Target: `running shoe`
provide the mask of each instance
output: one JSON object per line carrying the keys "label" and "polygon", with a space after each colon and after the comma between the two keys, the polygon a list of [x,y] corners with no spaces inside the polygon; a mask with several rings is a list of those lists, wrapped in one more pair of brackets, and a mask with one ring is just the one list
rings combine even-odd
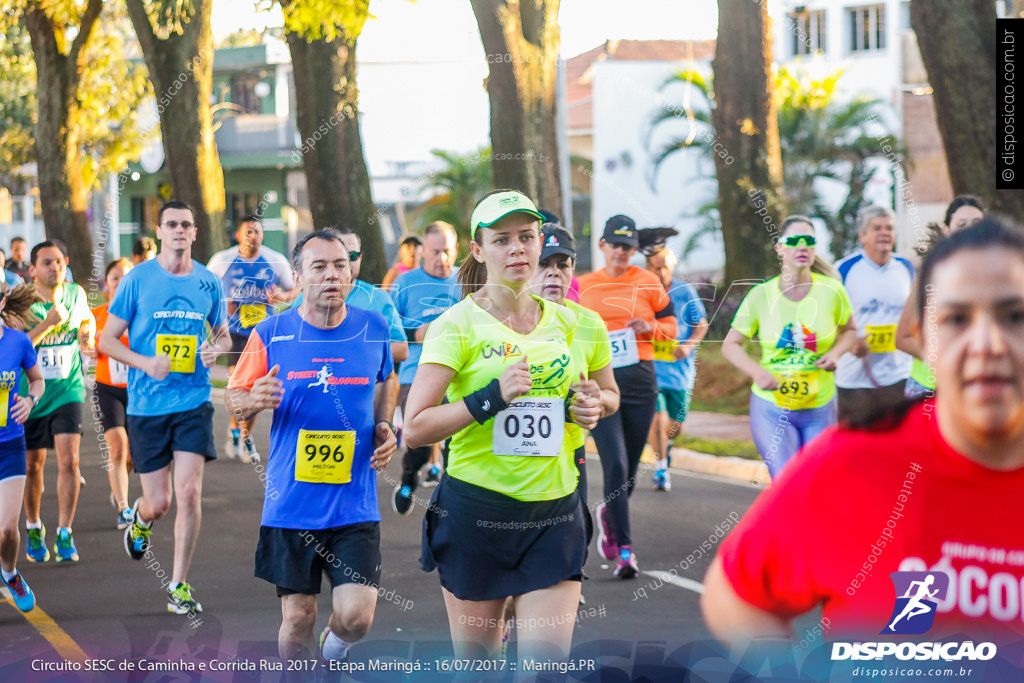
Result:
{"label": "running shoe", "polygon": [[131,523],[125,530],[124,539],[124,543],[126,551],[131,558],[135,560],[141,560],[150,546],[150,537],[152,532],[152,528],[142,527],[137,521],[140,498],[136,500],[131,513]]}
{"label": "running shoe", "polygon": [[393,509],[398,515],[403,516],[410,514],[413,506],[413,502],[412,491],[410,487],[400,483],[395,486],[392,501],[393,505]]}
{"label": "running shoe", "polygon": [[125,530],[133,521],[132,508],[127,508],[118,513],[116,525],[118,530]]}
{"label": "running shoe", "polygon": [[440,481],[441,468],[437,465],[431,465],[431,466],[423,482],[424,487],[434,487],[438,485]]}
{"label": "running shoe", "polygon": [[602,502],[597,507],[595,511],[598,521],[597,525],[598,533],[598,550],[601,557],[606,560],[610,561],[616,559],[619,555],[619,549],[615,540],[614,531],[607,510],[606,503]]}
{"label": "running shoe", "polygon": [[85,477],[81,474],[79,478],[80,483],[80,487],[85,487],[87,482],[86,481]]}
{"label": "running shoe", "polygon": [[664,491],[668,492],[671,491],[671,479],[670,474],[667,469],[656,469],[653,475],[654,484],[653,489],[656,491]]}
{"label": "running shoe", "polygon": [[202,605],[192,596],[192,587],[187,583],[179,583],[175,589],[170,588],[174,584],[168,585],[168,598],[167,609],[169,613],[182,614],[195,613],[202,612]]}
{"label": "running shoe", "polygon": [[622,579],[629,579],[634,578],[639,574],[639,570],[635,555],[631,550],[629,546],[623,546],[620,550],[620,556],[618,564],[616,568],[613,572],[613,576]]}
{"label": "running shoe", "polygon": [[31,562],[45,562],[49,560],[50,554],[46,546],[45,536],[46,534],[45,524],[38,529],[27,528],[27,540],[26,557]]}
{"label": "running shoe", "polygon": [[240,450],[241,455],[240,456],[241,461],[246,464],[259,464],[261,461],[261,455],[256,449],[254,442],[250,439],[247,439]]}
{"label": "running shoe", "polygon": [[56,555],[56,562],[77,562],[80,558],[71,533],[69,529],[58,529],[55,541],[54,551]]}
{"label": "running shoe", "polygon": [[240,441],[236,443],[230,433],[225,442],[224,448],[228,458],[237,460],[242,458],[242,445]]}
{"label": "running shoe", "polygon": [[25,612],[31,611],[35,606],[35,598],[34,594],[30,588],[18,572],[13,579],[8,581],[0,575],[0,579],[10,592],[15,605],[20,611]]}

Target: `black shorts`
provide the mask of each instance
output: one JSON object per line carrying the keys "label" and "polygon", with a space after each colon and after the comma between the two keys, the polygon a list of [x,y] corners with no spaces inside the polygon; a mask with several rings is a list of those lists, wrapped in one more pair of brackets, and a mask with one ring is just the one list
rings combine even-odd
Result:
{"label": "black shorts", "polygon": [[261,526],[258,546],[255,555],[255,576],[276,585],[278,597],[294,594],[315,595],[320,593],[322,575],[326,572],[331,588],[348,583],[379,587],[381,575],[380,522],[363,522],[321,530],[303,530]]}
{"label": "black shorts", "polygon": [[160,416],[127,416],[127,428],[129,443],[135,470],[141,474],[154,472],[168,466],[173,459],[173,451],[191,452],[205,457],[207,461],[217,458],[213,434],[213,420],[214,408],[210,401],[194,409]]}
{"label": "black shorts", "polygon": [[237,365],[240,360],[243,351],[248,342],[249,337],[246,335],[238,335],[230,332],[230,336],[232,344],[231,349],[226,355],[229,367],[233,367]]}
{"label": "black shorts", "polygon": [[491,600],[520,595],[552,586],[567,580],[582,581],[587,542],[586,511],[576,491],[556,500],[525,502],[445,475],[436,489],[424,517],[420,565],[426,572],[438,568],[441,585],[459,599],[476,601]]}
{"label": "black shorts", "polygon": [[93,392],[98,410],[100,423],[104,432],[117,427],[124,428],[126,424],[126,414],[128,398],[127,388],[112,386],[97,382],[94,386]]}
{"label": "black shorts", "polygon": [[28,450],[54,448],[54,435],[61,434],[76,434],[80,436],[83,432],[82,427],[83,403],[77,402],[72,402],[61,405],[46,415],[38,418],[28,419],[24,424],[26,445]]}

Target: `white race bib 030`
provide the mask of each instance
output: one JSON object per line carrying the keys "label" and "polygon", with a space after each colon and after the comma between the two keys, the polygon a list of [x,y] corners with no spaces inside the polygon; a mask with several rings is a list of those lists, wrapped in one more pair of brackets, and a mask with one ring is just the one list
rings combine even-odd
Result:
{"label": "white race bib 030", "polygon": [[565,427],[564,416],[565,406],[564,401],[558,398],[542,398],[520,397],[511,402],[508,407],[493,417],[493,451],[495,455],[555,457],[561,453]]}
{"label": "white race bib 030", "polygon": [[612,353],[612,357],[611,364],[613,368],[618,368],[633,365],[639,362],[637,339],[635,330],[631,327],[627,327],[622,329],[609,332],[609,337]]}
{"label": "white race bib 030", "polygon": [[78,344],[74,343],[61,345],[41,347],[37,352],[39,366],[43,378],[47,380],[69,379],[73,365],[74,356],[78,351]]}

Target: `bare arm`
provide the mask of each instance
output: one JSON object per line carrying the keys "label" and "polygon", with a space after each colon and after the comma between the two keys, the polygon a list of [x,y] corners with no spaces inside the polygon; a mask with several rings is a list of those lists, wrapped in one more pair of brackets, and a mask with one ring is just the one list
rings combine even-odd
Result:
{"label": "bare arm", "polygon": [[396,393],[398,386],[397,374],[393,371],[383,383],[378,383],[375,390],[374,405],[374,436],[376,448],[371,459],[371,467],[379,471],[386,468],[397,449],[397,438],[395,433],[385,422],[392,422],[397,400]]}
{"label": "bare arm", "polygon": [[896,347],[900,350],[912,355],[916,358],[922,359],[924,348],[916,332],[919,323],[916,311],[909,300],[904,307],[898,325],[896,335]]}
{"label": "bare arm", "polygon": [[847,322],[839,331],[837,340],[833,347],[815,362],[816,367],[829,371],[834,371],[836,367],[838,360],[846,353],[853,350],[861,341],[857,335],[857,329],[852,317]]}
{"label": "bare arm", "polygon": [[206,368],[210,367],[216,363],[216,359],[221,355],[230,351],[232,344],[229,333],[229,327],[227,322],[223,322],[213,329],[211,335],[211,341],[204,340],[199,349],[201,361]]}
{"label": "bare arm", "polygon": [[391,351],[394,363],[397,364],[406,360],[409,355],[409,350],[408,343],[403,341],[402,342],[392,341],[391,344]]}
{"label": "bare arm", "polygon": [[[45,390],[45,381],[37,364],[31,368],[25,369],[24,373],[29,382],[27,396],[19,396],[14,408],[11,412],[11,416],[17,424],[23,424],[28,418],[31,411],[35,406]],[[29,396],[36,397],[34,402]]]}
{"label": "bare arm", "polygon": [[441,401],[449,384],[455,375],[455,370],[439,364],[425,363],[419,365],[406,404],[404,419],[404,434],[407,445],[412,448],[440,442],[473,423],[474,419],[463,401],[441,405]]}
{"label": "bare arm", "polygon": [[706,318],[702,318],[698,324],[693,327],[690,337],[675,348],[673,352],[677,359],[684,359],[691,354],[705,337],[709,328],[709,324]]}
{"label": "bare arm", "polygon": [[234,418],[240,421],[247,420],[264,410],[274,410],[279,406],[284,394],[283,382],[275,377],[281,368],[278,364],[269,369],[268,373],[255,381],[250,389],[241,387],[228,389],[225,393],[225,404]]}
{"label": "bare arm", "polygon": [[700,601],[703,615],[709,629],[719,640],[729,643],[744,644],[756,639],[772,639],[791,640],[792,630],[788,620],[750,604],[743,599],[736,593],[723,570],[720,557],[715,557],[704,580],[705,589]]}
{"label": "bare arm", "polygon": [[600,418],[606,417],[618,411],[620,403],[620,392],[614,377],[614,373],[610,363],[600,369],[592,372],[589,380],[581,374],[581,381],[571,385],[574,391],[586,393],[599,400],[601,409]]}
{"label": "bare arm", "polygon": [[740,345],[748,339],[741,331],[731,328],[722,344],[722,356],[742,372],[750,376],[759,388],[767,391],[776,390],[779,386],[778,380],[756,361],[749,357]]}
{"label": "bare arm", "polygon": [[141,370],[154,379],[161,380],[166,377],[170,369],[170,359],[167,355],[146,356],[135,352],[122,344],[120,339],[128,326],[127,322],[108,312],[108,317],[98,344],[99,351],[114,359],[137,369]]}
{"label": "bare arm", "polygon": [[38,344],[41,339],[55,327],[60,325],[69,318],[69,313],[59,300],[49,310],[44,320],[27,332],[34,346]]}

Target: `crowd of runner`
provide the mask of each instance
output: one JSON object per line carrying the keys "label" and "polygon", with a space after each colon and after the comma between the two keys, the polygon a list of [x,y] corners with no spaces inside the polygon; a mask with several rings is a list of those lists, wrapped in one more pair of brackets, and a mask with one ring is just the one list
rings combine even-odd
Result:
{"label": "crowd of runner", "polygon": [[[200,530],[204,466],[218,456],[209,370],[225,354],[230,369],[225,401],[231,420],[220,455],[259,465],[263,458],[251,431],[260,411],[272,413],[255,575],[274,585],[282,607],[279,653],[290,660],[313,651],[321,576],[331,584],[331,614],[318,642],[322,660],[340,660],[371,628],[382,571],[377,477],[401,446],[401,472],[388,502],[399,516],[423,510],[422,568],[438,573],[457,657],[501,653],[508,610],[530,626],[517,633],[520,656],[558,657],[569,650],[589,543],[624,581],[640,573],[628,510],[647,443],[656,461],[651,488],[671,492],[671,443],[683,431],[697,377],[696,352],[708,329],[707,313],[693,286],[676,276],[677,261],[661,232],[642,230],[626,215],[609,217],[598,242],[605,266],[576,278],[576,241],[557,219],[519,192],[502,190],[483,197],[472,214],[467,258],[457,267],[458,232],[441,221],[401,240],[398,260],[380,288],[359,279],[362,250],[358,232],[338,224],[301,237],[289,258],[264,246],[260,216],[245,216],[236,229],[237,246],[214,255],[205,266],[191,257],[197,231],[193,209],[175,200],[161,207],[153,240],[138,240],[132,256],[108,263],[102,284],[106,303],[90,310],[84,289],[70,281],[66,249],[60,242],[12,240],[0,302],[0,573],[19,610],[32,610],[36,598],[16,567],[21,544],[19,514],[25,512],[25,556],[29,562],[79,562],[72,529],[81,486],[79,459],[83,420],[102,425],[113,519],[133,561],[152,556],[152,527],[177,499],[168,612],[193,615],[203,610],[188,577]],[[786,635],[790,618],[821,604],[844,625],[863,625],[885,610],[890,571],[960,570],[943,549],[951,542],[1024,549],[1021,531],[995,523],[999,505],[1013,506],[1024,482],[1024,239],[1018,229],[986,218],[980,200],[966,195],[953,201],[919,276],[910,260],[897,256],[895,215],[886,207],[866,206],[857,217],[860,249],[832,265],[818,255],[816,227],[807,216],[790,216],[778,230],[779,275],[753,288],[742,301],[722,345],[722,356],[751,379],[750,428],[773,483],[727,540],[709,572],[703,604],[709,627],[724,640]],[[850,594],[847,586],[890,509],[886,482],[904,473],[919,463],[912,516],[921,538],[904,544]],[[944,609],[947,629],[971,620],[1006,623],[993,598],[987,611],[959,597]],[[588,502],[586,444],[589,431],[600,460],[603,496]],[[57,510],[42,510],[43,468],[50,448],[57,462]],[[987,524],[963,525],[944,505],[962,495]],[[1023,587],[1020,564],[984,567],[986,581],[1002,570]],[[131,471],[139,474],[135,501],[128,493]],[[43,517],[56,521],[51,547]],[[421,484],[434,486],[429,500],[417,493]]]}

